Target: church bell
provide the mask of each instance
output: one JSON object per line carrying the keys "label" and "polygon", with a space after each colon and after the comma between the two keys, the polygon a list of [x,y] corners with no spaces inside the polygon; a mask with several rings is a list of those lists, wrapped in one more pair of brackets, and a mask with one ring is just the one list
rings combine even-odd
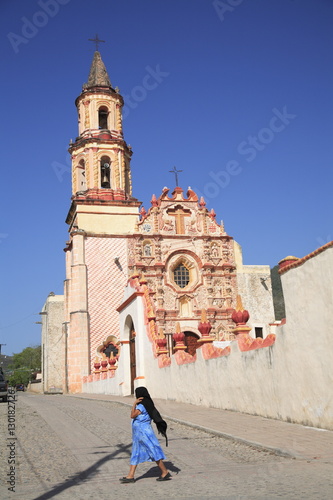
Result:
{"label": "church bell", "polygon": [[102,176],[101,187],[104,188],[110,188],[110,166],[108,163],[104,163],[102,167]]}

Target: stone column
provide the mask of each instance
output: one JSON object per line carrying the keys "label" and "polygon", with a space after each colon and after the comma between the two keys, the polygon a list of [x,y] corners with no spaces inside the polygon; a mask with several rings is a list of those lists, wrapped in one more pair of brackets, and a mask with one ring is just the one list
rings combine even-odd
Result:
{"label": "stone column", "polygon": [[82,388],[82,377],[88,375],[90,370],[89,355],[89,328],[87,304],[87,271],[85,263],[84,249],[85,243],[85,233],[81,230],[77,230],[72,232],[72,255],[70,293],[69,307],[70,326],[68,337],[68,388],[71,393],[81,392]]}

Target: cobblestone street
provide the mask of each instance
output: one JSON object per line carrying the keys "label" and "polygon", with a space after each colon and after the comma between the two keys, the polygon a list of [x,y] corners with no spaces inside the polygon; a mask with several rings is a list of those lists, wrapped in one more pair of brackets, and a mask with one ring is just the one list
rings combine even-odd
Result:
{"label": "cobblestone street", "polygon": [[[165,449],[165,441],[160,440],[167,457],[166,464],[174,478],[170,481],[161,484],[155,481],[159,474],[155,463],[146,463],[138,466],[135,484],[119,484],[119,478],[127,474],[131,449],[131,430],[128,406],[113,402],[56,395],[49,396],[18,393],[16,405],[16,441],[10,438],[8,431],[8,406],[5,402],[0,404],[1,428],[1,459],[0,468],[1,484],[0,499],[15,499],[38,500],[56,498],[63,499],[130,498],[143,499],[192,498],[259,499],[330,499],[333,495],[332,479],[333,473],[332,460],[304,460],[278,456],[271,452],[262,450],[173,422],[168,422],[169,447]],[[15,443],[15,492],[9,491],[7,482],[9,449],[8,443]]]}

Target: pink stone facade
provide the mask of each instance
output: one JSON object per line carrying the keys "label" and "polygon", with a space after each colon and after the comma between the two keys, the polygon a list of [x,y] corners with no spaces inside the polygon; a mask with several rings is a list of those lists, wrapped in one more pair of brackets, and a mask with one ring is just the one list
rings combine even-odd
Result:
{"label": "pink stone facade", "polygon": [[[87,237],[85,251],[87,270],[88,294],[88,306],[90,321],[90,365],[92,370],[97,351],[97,348],[111,335],[119,338],[120,334],[119,329],[119,314],[116,309],[119,306],[127,280],[128,271],[127,266],[127,238],[97,237]],[[117,256],[119,265],[114,261]]]}

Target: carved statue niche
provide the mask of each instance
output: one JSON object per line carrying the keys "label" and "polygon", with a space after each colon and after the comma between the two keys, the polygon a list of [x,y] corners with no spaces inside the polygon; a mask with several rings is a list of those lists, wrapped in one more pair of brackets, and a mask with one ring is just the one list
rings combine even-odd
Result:
{"label": "carved statue niche", "polygon": [[145,242],[143,246],[143,256],[146,257],[151,257],[152,255],[152,247],[150,242]]}
{"label": "carved statue niche", "polygon": [[151,263],[154,259],[154,248],[153,243],[149,240],[144,240],[142,243],[142,259],[145,263],[146,265],[150,265]]}
{"label": "carved statue niche", "polygon": [[218,244],[215,242],[213,242],[211,246],[211,256],[214,258],[219,258],[220,254],[220,250]]}
{"label": "carved statue niche", "polygon": [[192,307],[191,298],[187,295],[185,295],[179,298],[179,309],[180,317],[192,317]]}

